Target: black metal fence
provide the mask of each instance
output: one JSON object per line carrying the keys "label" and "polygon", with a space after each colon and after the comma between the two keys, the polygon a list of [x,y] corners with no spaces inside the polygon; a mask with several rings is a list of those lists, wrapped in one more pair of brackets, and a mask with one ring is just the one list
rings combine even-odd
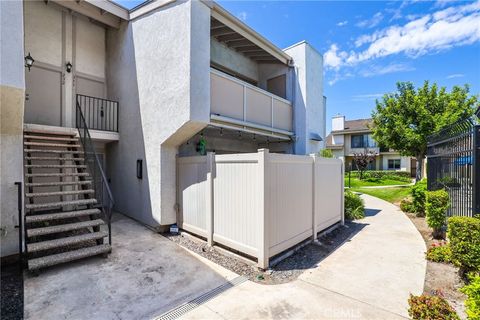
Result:
{"label": "black metal fence", "polygon": [[118,103],[119,102],[100,98],[77,94],[77,103],[81,110],[87,125],[90,130],[97,130],[118,132],[118,116],[119,108]]}
{"label": "black metal fence", "polygon": [[436,134],[429,137],[428,141],[427,156],[427,168],[428,190],[433,190],[444,189],[449,193],[451,201],[451,205],[447,216],[472,216],[480,213],[480,107],[474,116],[454,124],[448,127]]}

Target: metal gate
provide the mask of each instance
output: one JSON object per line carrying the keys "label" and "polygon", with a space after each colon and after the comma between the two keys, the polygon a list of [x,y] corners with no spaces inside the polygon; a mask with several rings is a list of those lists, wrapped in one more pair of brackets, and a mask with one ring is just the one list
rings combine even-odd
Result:
{"label": "metal gate", "polygon": [[451,201],[451,205],[448,211],[448,216],[472,216],[480,213],[480,107],[474,116],[456,123],[429,137],[427,151],[427,168],[428,190],[436,190],[444,188],[449,193]]}

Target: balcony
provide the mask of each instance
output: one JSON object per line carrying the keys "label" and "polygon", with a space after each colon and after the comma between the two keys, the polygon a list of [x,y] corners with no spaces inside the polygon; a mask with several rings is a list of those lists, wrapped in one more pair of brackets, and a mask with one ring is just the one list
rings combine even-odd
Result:
{"label": "balcony", "polygon": [[234,129],[236,128],[252,132],[266,133],[287,139],[293,135],[292,128],[292,119],[293,111],[291,102],[250,84],[215,69],[211,69],[211,122],[229,127]]}

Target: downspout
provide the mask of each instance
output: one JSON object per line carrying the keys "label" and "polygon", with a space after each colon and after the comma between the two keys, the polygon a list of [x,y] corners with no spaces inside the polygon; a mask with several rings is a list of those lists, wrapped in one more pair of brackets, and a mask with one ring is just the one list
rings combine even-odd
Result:
{"label": "downspout", "polygon": [[296,98],[296,73],[297,69],[295,65],[294,64],[293,60],[290,60],[288,65],[289,69],[289,73],[291,74],[291,89],[292,115],[292,130],[294,134],[291,138],[293,141],[292,149],[292,153],[295,154],[296,144],[297,144],[296,125],[296,119],[295,115],[296,111],[296,102],[295,104]]}

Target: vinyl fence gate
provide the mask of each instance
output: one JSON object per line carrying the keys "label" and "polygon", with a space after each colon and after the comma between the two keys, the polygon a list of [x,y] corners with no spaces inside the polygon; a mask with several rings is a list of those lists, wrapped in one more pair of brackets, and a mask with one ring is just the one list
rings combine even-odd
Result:
{"label": "vinyl fence gate", "polygon": [[448,216],[472,216],[480,213],[480,107],[474,116],[451,125],[438,133],[429,137],[427,149],[427,172],[428,190],[433,190],[444,189],[448,192],[451,201],[451,205],[447,213]]}

